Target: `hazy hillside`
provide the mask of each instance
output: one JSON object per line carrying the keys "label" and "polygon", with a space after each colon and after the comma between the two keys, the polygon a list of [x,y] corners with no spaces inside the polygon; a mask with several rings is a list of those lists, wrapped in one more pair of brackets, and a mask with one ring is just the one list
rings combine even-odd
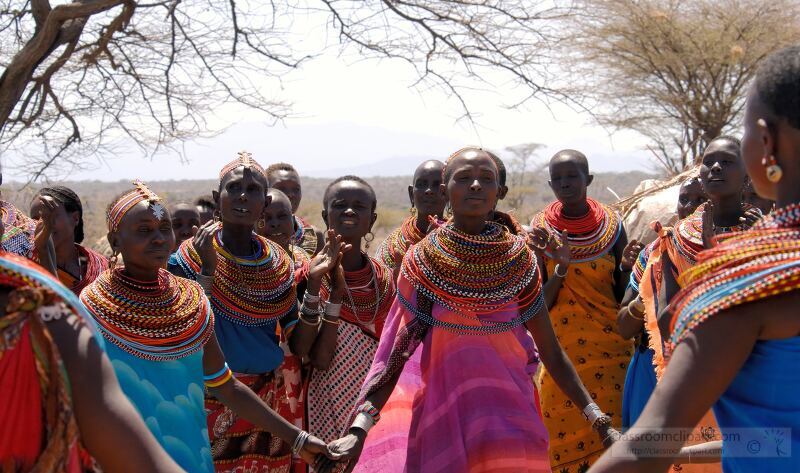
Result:
{"label": "hazy hillside", "polygon": [[[124,181],[112,183],[96,181],[64,182],[82,197],[85,215],[86,244],[92,246],[106,234],[105,210],[108,203],[117,195],[130,187],[130,182]],[[378,220],[374,229],[376,240],[380,240],[406,217],[409,211],[407,188],[411,181],[411,176],[377,177],[367,179],[375,188],[378,198]],[[523,205],[513,211],[521,221],[528,221],[532,215],[553,199],[547,183],[546,175],[529,176],[522,185],[512,189],[507,200],[524,197]],[[595,175],[594,183],[589,190],[590,196],[607,203],[615,202],[616,198],[605,188],[610,187],[621,197],[629,195],[642,180],[654,177],[641,172],[601,173]],[[192,201],[200,195],[209,194],[219,183],[215,180],[171,180],[148,183],[153,189],[169,202]],[[322,194],[330,179],[314,178],[304,178],[303,183],[304,195],[300,213],[318,225],[322,224],[320,215]],[[4,183],[2,190],[3,198],[9,200],[26,212],[37,186],[22,188],[16,183]],[[501,210],[510,210],[507,205],[500,204]]]}

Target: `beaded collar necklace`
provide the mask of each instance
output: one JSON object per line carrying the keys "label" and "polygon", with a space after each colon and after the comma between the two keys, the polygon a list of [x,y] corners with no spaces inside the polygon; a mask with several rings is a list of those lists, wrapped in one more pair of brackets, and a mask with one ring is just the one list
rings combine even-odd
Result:
{"label": "beaded collar necklace", "polygon": [[157,281],[138,281],[125,275],[123,267],[102,272],[81,294],[81,300],[96,322],[103,337],[126,352],[143,359],[158,361],[172,360],[186,357],[200,350],[213,333],[213,315],[202,288],[196,282],[174,276],[163,269],[159,270]]}
{"label": "beaded collar necklace", "polygon": [[[532,227],[542,226],[553,234],[559,234],[565,230],[568,234],[572,262],[587,262],[607,254],[615,244],[622,230],[621,219],[615,211],[591,198],[587,198],[589,212],[582,217],[574,218],[563,215],[563,205],[559,200],[550,204],[541,212],[534,217],[531,223]],[[552,254],[546,250],[546,256],[552,259]]]}
{"label": "beaded collar necklace", "polygon": [[[214,237],[214,246],[217,252],[218,260],[213,282],[211,296],[211,304],[215,314],[239,325],[252,326],[261,326],[273,323],[296,309],[297,305],[294,266],[291,257],[277,244],[253,233],[251,237],[256,248],[253,255],[246,257],[237,257],[225,249],[221,239],[222,233],[220,229]],[[178,263],[187,275],[194,280],[201,271],[202,262],[190,238],[179,246],[177,254]]]}
{"label": "beaded collar necklace", "polygon": [[376,255],[384,264],[393,269],[400,265],[405,254],[410,246],[416,244],[424,238],[425,234],[418,229],[415,216],[411,216],[406,218],[400,227],[392,232],[381,244],[377,250]]}
{"label": "beaded collar necklace", "polygon": [[11,203],[4,201],[0,201],[0,215],[4,228],[4,232],[0,240],[5,251],[27,257],[32,255],[34,245],[33,240],[35,232],[36,221],[23,214]]}
{"label": "beaded collar necklace", "polygon": [[[688,217],[676,223],[675,229],[672,233],[672,239],[675,246],[683,257],[688,261],[693,263],[697,261],[697,256],[704,248],[702,233],[703,233],[703,216],[708,204],[705,203],[700,206]],[[717,235],[735,232],[746,231],[749,227],[743,223],[729,227],[717,227],[716,230]],[[743,204],[743,212],[754,207],[747,204]]]}
{"label": "beaded collar necklace", "polygon": [[[371,330],[374,326],[376,332],[380,334],[380,328],[393,302],[396,290],[390,270],[376,260],[362,253],[367,262],[364,268],[354,271],[345,271],[345,276],[347,299],[342,307],[341,316],[343,320]],[[331,282],[329,277],[324,277],[319,295],[326,299],[330,296]]]}
{"label": "beaded collar necklace", "polygon": [[670,349],[685,339],[689,333],[706,320],[729,308],[800,289],[800,205],[794,204],[776,210],[748,231],[718,235],[718,245],[700,254],[696,265],[679,276],[684,289],[677,295],[672,304],[675,308],[672,324],[673,328]]}
{"label": "beaded collar necklace", "polygon": [[[440,324],[443,328],[471,333],[490,333],[507,330],[524,322],[526,318],[518,318],[511,325],[483,320],[481,316],[503,310],[514,305],[534,307],[542,300],[541,284],[535,257],[523,238],[513,235],[503,226],[494,222],[488,222],[480,235],[470,235],[456,229],[452,222],[441,225],[435,222],[437,228],[412,248],[403,260],[401,273],[418,293],[468,321],[468,324]],[[523,297],[522,292],[529,287],[534,287],[533,291]],[[537,312],[526,311],[527,317]]]}

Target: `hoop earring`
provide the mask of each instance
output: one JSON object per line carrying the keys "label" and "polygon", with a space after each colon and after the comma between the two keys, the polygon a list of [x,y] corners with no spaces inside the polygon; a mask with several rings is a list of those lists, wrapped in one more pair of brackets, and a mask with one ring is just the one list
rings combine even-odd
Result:
{"label": "hoop earring", "polygon": [[451,219],[453,215],[452,208],[449,202],[446,205],[444,212],[444,216],[445,220],[449,220]]}
{"label": "hoop earring", "polygon": [[782,178],[783,174],[782,168],[778,165],[774,155],[769,155],[771,156],[762,158],[762,165],[765,166],[766,177],[770,182],[775,183],[779,182]]}
{"label": "hoop earring", "polygon": [[371,231],[366,235],[364,236],[365,244],[365,248],[369,250],[370,244],[374,239],[374,235]]}
{"label": "hoop earring", "polygon": [[257,228],[260,229],[264,229],[266,225],[264,219],[259,219],[256,224]]}

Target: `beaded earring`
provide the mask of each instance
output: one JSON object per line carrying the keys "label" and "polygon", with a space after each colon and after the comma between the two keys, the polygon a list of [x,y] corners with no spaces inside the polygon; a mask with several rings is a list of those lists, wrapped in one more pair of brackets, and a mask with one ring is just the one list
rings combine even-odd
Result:
{"label": "beaded earring", "polygon": [[412,205],[410,209],[410,214],[412,217],[416,217],[417,215],[417,208]]}
{"label": "beaded earring", "polygon": [[374,235],[371,231],[366,235],[364,236],[365,244],[365,248],[369,250],[370,244],[374,239]]}
{"label": "beaded earring", "polygon": [[115,250],[109,260],[109,265],[110,269],[114,270],[116,266],[118,261],[118,254]]}
{"label": "beaded earring", "polygon": [[782,168],[778,165],[774,155],[769,155],[771,156],[762,158],[762,165],[765,166],[766,176],[769,181],[773,183],[779,182],[782,178],[783,173]]}

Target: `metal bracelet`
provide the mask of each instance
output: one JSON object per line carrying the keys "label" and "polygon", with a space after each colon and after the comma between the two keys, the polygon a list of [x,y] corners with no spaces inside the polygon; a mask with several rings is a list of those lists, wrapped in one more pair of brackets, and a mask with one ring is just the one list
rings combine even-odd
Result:
{"label": "metal bracelet", "polygon": [[325,304],[324,312],[324,316],[325,315],[332,317],[339,317],[341,310],[342,304],[331,303],[329,302]]}

